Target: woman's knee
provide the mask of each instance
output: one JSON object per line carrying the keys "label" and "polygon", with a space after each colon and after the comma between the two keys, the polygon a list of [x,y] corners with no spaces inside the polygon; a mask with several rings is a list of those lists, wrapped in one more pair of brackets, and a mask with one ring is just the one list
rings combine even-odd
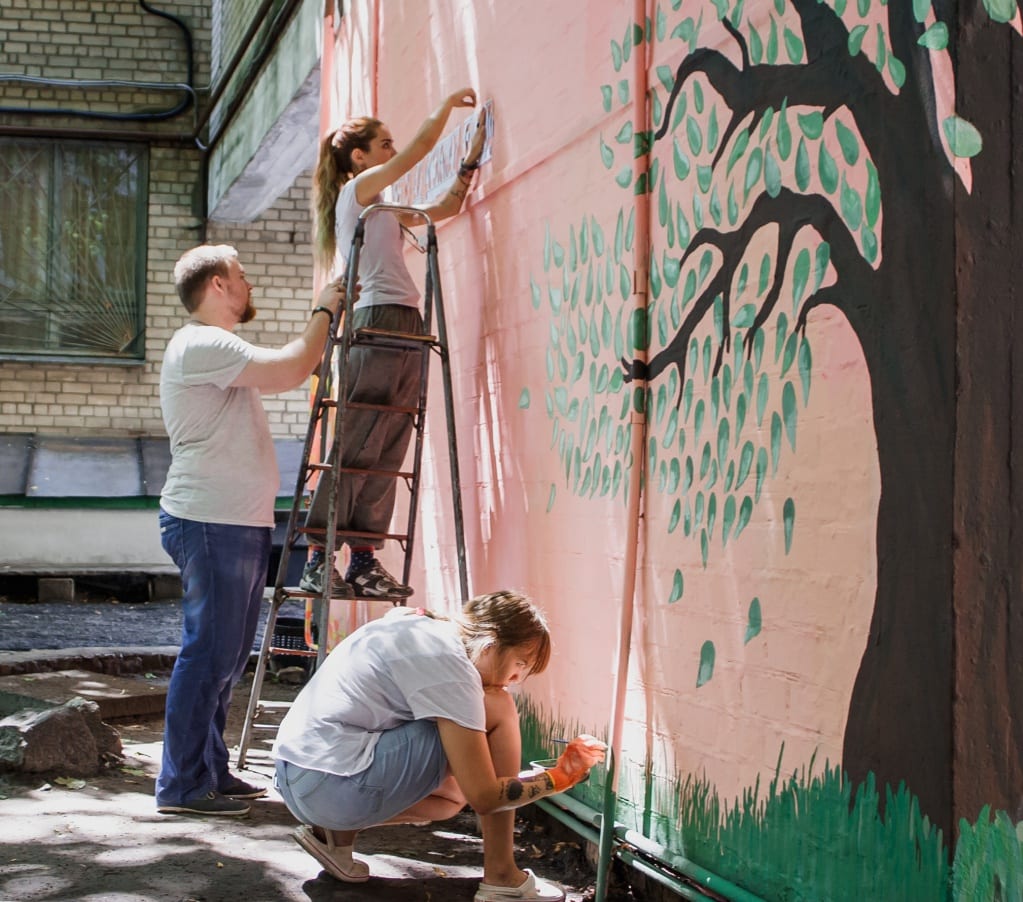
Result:
{"label": "woman's knee", "polygon": [[488,733],[501,725],[512,725],[517,727],[519,719],[518,710],[513,697],[504,687],[486,687],[484,700]]}

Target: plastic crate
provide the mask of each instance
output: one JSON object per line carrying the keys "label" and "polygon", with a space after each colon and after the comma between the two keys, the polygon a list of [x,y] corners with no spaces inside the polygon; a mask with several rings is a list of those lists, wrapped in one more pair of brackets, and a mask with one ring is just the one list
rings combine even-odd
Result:
{"label": "plastic crate", "polygon": [[297,652],[295,656],[308,655],[315,655],[315,651],[306,644],[304,633],[304,619],[300,617],[278,617],[275,624],[271,644],[271,655],[286,655],[290,652]]}

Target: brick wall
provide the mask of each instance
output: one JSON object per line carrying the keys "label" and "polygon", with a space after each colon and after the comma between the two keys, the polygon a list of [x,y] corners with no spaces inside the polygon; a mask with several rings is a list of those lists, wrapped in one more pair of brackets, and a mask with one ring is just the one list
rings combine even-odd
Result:
{"label": "brick wall", "polygon": [[[168,133],[189,133],[193,120],[191,112],[168,123],[131,124],[152,134],[150,152],[145,363],[141,365],[94,365],[0,361],[0,431],[71,435],[165,435],[159,405],[159,367],[165,343],[186,317],[173,288],[172,268],[181,253],[201,240],[198,200],[202,182],[202,158],[195,146],[166,140]],[[54,8],[52,15],[38,17],[30,0],[4,0],[0,14],[1,73],[60,78],[183,81],[185,71],[181,32],[168,21],[146,14],[136,2],[68,2]],[[247,341],[280,347],[300,330],[311,306],[312,272],[308,194],[309,179],[305,176],[255,223],[211,225],[206,240],[236,245],[253,284],[260,317],[238,331]],[[133,110],[136,104],[167,108],[170,96],[110,88],[71,91],[0,81],[0,105]],[[165,0],[159,7],[187,21],[195,41],[197,83],[206,84],[209,76],[209,3]],[[308,416],[307,391],[301,390],[265,399],[274,437],[304,437]],[[44,130],[58,125],[93,130],[100,136],[125,124],[66,117],[0,114],[0,134],[5,126]]]}

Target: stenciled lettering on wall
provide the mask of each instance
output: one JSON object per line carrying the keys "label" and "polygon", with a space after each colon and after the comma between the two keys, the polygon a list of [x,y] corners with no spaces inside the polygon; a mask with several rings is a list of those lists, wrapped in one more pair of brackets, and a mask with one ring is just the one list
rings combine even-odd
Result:
{"label": "stenciled lettering on wall", "polygon": [[[468,147],[477,122],[478,112],[474,111],[457,128],[441,139],[427,156],[408,173],[391,187],[390,203],[408,205],[429,203],[437,199],[450,185],[458,166]],[[493,123],[493,101],[487,101],[483,108],[486,115],[486,136],[480,164],[488,162],[492,155]]]}

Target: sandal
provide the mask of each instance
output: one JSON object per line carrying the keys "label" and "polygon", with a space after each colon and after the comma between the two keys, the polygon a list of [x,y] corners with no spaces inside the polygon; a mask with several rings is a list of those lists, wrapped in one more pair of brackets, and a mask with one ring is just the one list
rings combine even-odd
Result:
{"label": "sandal", "polygon": [[527,875],[526,880],[518,887],[503,886],[487,884],[481,882],[474,898],[474,902],[514,902],[514,900],[523,900],[523,902],[562,902],[565,898],[565,894],[556,886],[546,881],[537,878],[531,869],[523,869]]}
{"label": "sandal", "polygon": [[308,853],[312,856],[333,876],[341,881],[351,883],[364,883],[370,878],[370,869],[365,862],[352,858],[350,846],[346,857],[334,857],[341,852],[342,847],[335,846],[329,830],[324,831],[328,841],[324,842],[317,838],[311,826],[303,825],[296,829],[292,835],[296,842]]}

